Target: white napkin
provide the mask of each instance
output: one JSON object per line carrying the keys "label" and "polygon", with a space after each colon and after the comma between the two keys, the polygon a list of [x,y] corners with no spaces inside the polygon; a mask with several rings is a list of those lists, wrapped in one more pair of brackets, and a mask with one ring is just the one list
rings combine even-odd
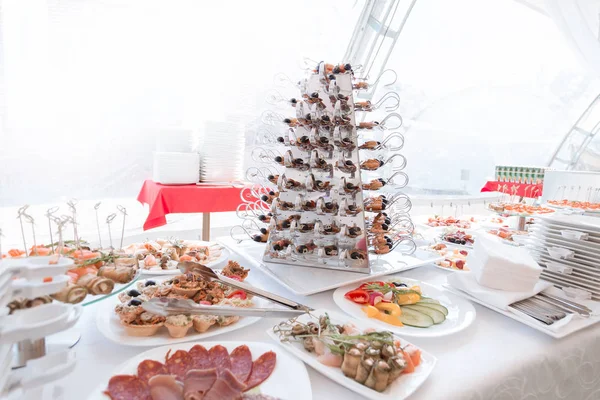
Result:
{"label": "white napkin", "polygon": [[508,305],[521,300],[531,297],[552,286],[552,283],[540,280],[531,291],[521,292],[511,292],[489,288],[481,285],[477,282],[473,273],[468,272],[466,273],[454,273],[448,276],[447,280],[450,285],[467,293],[485,303],[504,310],[508,310]]}

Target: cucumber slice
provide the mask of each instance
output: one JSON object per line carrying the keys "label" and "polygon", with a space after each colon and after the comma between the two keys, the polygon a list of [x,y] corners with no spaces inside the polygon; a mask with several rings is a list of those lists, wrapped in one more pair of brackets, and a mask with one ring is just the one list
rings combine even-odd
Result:
{"label": "cucumber slice", "polygon": [[430,316],[413,309],[409,309],[402,305],[402,314],[399,318],[401,322],[405,325],[422,328],[426,328],[434,325],[434,320]]}
{"label": "cucumber slice", "polygon": [[421,301],[420,299],[419,303],[430,303],[439,304],[441,303],[437,300],[431,298],[425,297],[421,297]]}
{"label": "cucumber slice", "polygon": [[422,306],[431,308],[441,312],[446,316],[448,315],[448,309],[444,306],[440,304],[439,304],[424,302],[422,302],[420,301],[416,303],[416,305],[420,305]]}
{"label": "cucumber slice", "polygon": [[432,318],[435,324],[439,324],[445,321],[445,315],[441,312],[437,310],[423,306],[419,305],[412,305],[410,306],[406,306],[402,307],[403,314],[406,308],[407,309],[413,310],[427,315]]}

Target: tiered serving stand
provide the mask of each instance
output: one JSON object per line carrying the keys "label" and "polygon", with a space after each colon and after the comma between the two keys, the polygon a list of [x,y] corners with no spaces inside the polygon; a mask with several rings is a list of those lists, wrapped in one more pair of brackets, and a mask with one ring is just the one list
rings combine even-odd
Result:
{"label": "tiered serving stand", "polygon": [[[269,97],[270,104],[282,103],[292,107],[296,115],[283,115],[269,110],[261,118],[264,126],[257,130],[256,147],[251,154],[256,165],[247,171],[246,179],[254,184],[246,189],[252,196],[242,195],[242,203],[238,209],[238,216],[243,220],[241,225],[232,229],[232,238],[221,238],[220,242],[265,271],[293,292],[304,295],[316,293],[364,279],[365,275],[378,276],[414,268],[439,259],[430,253],[418,251],[412,237],[414,226],[408,213],[412,206],[409,197],[399,191],[409,183],[405,172],[406,160],[398,151],[403,147],[404,138],[399,132],[390,132],[402,125],[402,117],[396,113],[388,113],[379,122],[372,120],[375,110],[395,111],[399,106],[399,95],[389,92],[376,102],[354,100],[355,91],[368,90],[369,84],[363,79],[356,79],[348,63],[335,66],[322,62],[310,69],[306,79],[293,86],[300,96],[287,98],[278,93]],[[254,203],[245,198],[259,198]]]}
{"label": "tiered serving stand", "polygon": [[[0,356],[2,372],[0,374],[0,399],[41,399],[45,385],[70,373],[75,367],[75,355],[68,347],[55,351],[50,351],[46,343],[46,337],[70,329],[78,321],[84,307],[76,305],[54,302],[16,311],[12,315],[0,315]],[[73,266],[73,261],[64,257],[59,259],[58,264],[49,265],[49,257],[31,257],[0,261],[0,309],[8,311],[7,304],[18,297],[35,298],[56,293],[67,284],[68,278],[64,273]],[[12,366],[24,367],[11,372]]]}

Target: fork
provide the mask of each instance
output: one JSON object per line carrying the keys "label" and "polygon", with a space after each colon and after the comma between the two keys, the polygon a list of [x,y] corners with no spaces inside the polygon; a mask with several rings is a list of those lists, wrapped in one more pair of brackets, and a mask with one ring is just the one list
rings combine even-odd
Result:
{"label": "fork", "polygon": [[567,315],[563,310],[555,305],[549,304],[532,297],[532,298],[525,299],[515,303],[511,304],[512,307],[519,310],[536,319],[548,325],[550,325],[555,322],[566,317]]}

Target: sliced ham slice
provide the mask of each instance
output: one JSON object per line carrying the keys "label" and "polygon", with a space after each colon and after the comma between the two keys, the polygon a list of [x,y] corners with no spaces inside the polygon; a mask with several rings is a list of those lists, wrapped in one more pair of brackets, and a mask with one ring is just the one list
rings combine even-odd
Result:
{"label": "sliced ham slice", "polygon": [[226,370],[231,370],[231,363],[228,351],[225,347],[220,345],[216,345],[209,350],[209,357],[212,367],[217,369],[217,374],[219,375]]}
{"label": "sliced ham slice", "polygon": [[245,385],[236,379],[235,375],[229,370],[224,370],[219,376],[211,388],[202,399],[205,400],[236,400],[241,398],[242,393],[245,389]]}
{"label": "sliced ham slice", "polygon": [[231,366],[231,370],[238,380],[242,382],[246,382],[251,371],[253,366],[251,350],[245,345],[241,345],[243,346],[239,346],[233,350],[230,356]]}
{"label": "sliced ham slice", "polygon": [[210,390],[217,378],[217,371],[214,367],[209,369],[195,369],[188,371],[185,378],[183,391],[185,400],[197,400],[202,399],[204,394]]}
{"label": "sliced ham slice", "polygon": [[174,375],[155,375],[148,380],[152,400],[184,400],[183,392],[183,388],[177,381]]}
{"label": "sliced ham slice", "polygon": [[246,382],[247,390],[249,390],[259,385],[269,377],[273,371],[275,367],[276,363],[276,353],[270,351],[261,355],[253,364],[251,373]]}

